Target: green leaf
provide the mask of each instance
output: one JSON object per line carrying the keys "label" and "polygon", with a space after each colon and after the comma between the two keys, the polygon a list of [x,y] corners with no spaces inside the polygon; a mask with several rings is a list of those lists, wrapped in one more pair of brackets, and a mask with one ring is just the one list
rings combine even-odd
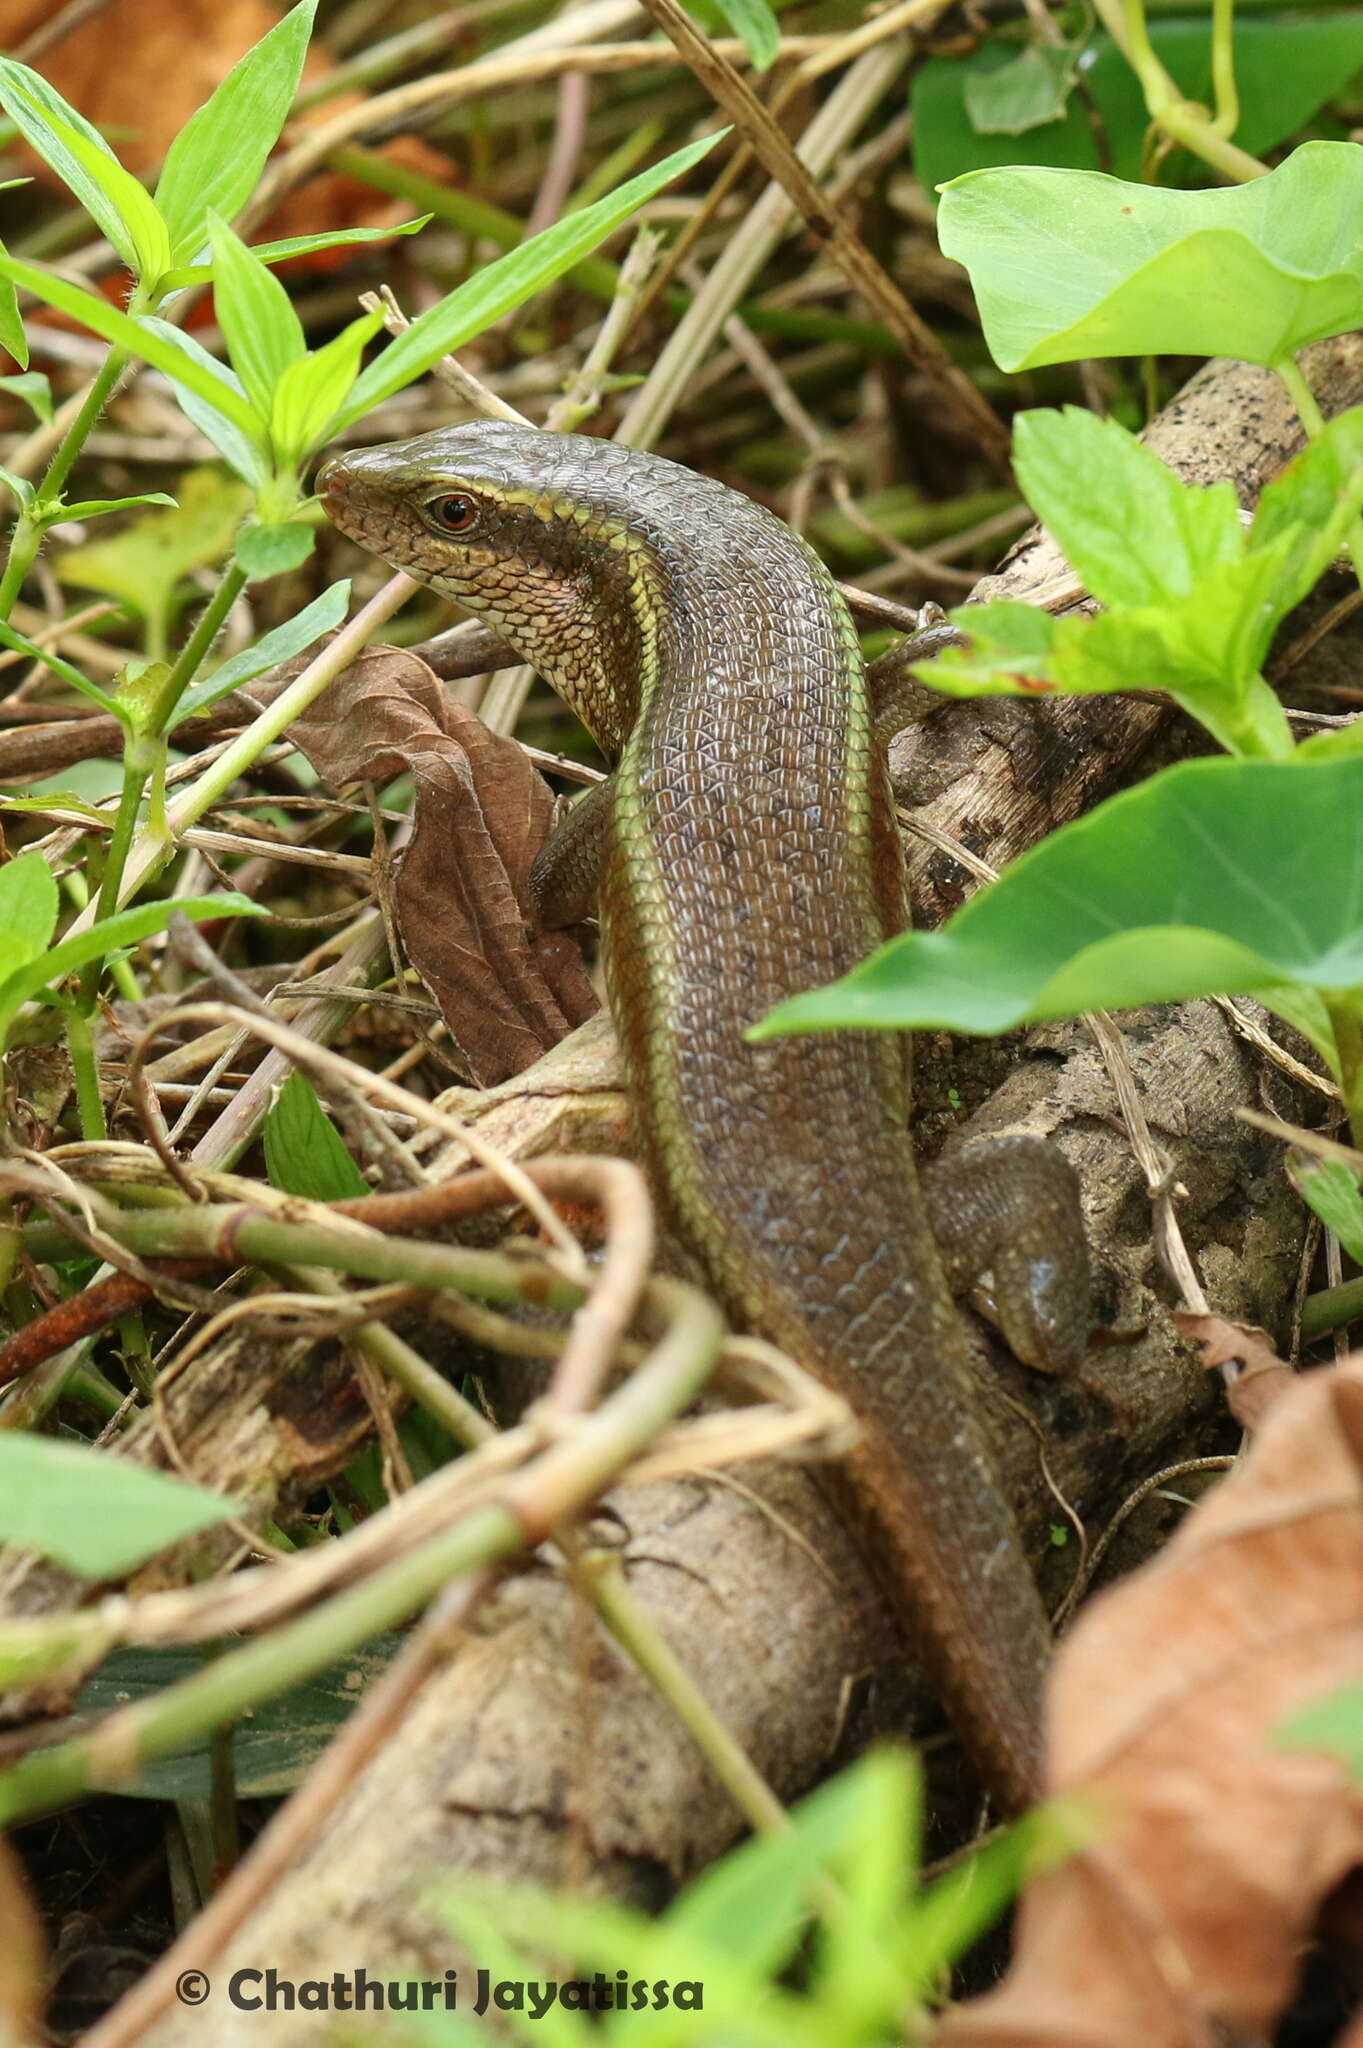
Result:
{"label": "green leaf", "polygon": [[1363,1197],[1360,1193],[1358,1173],[1340,1161],[1308,1158],[1295,1159],[1289,1168],[1292,1182],[1308,1205],[1326,1227],[1332,1231],[1349,1257],[1363,1265]]}
{"label": "green leaf", "polygon": [[1188,595],[1206,569],[1242,560],[1246,544],[1233,485],[1225,481],[1204,489],[1183,484],[1160,458],[1117,423],[1076,406],[1056,411],[1031,411],[1018,417],[1013,431],[1018,480],[1032,507],[1091,594],[1107,605],[1154,605]]}
{"label": "green leaf", "polygon": [[275,387],[286,368],[307,354],[304,333],[285,288],[216,214],[209,214],[209,228],[214,270],[214,299],[229,358],[260,420],[270,419]]}
{"label": "green leaf", "polygon": [[75,521],[146,506],[176,507],[177,500],[163,492],[149,492],[122,498],[86,500],[60,506],[59,521]]}
{"label": "green leaf", "polygon": [[1017,1895],[1025,1879],[1061,1863],[1101,1835],[1101,1825],[1079,1807],[1057,1803],[1033,1811],[937,1881],[918,1901],[904,1935],[904,1950],[913,1990],[930,1994]]}
{"label": "green leaf", "polygon": [[755,1040],[795,1031],[841,1028],[943,1028],[992,1035],[1026,1021],[1215,994],[1255,991],[1272,1008],[1278,988],[1351,990],[1363,984],[1363,758],[1315,759],[1278,762],[1216,758],[1183,763],[1106,802],[1023,857],[935,933],[910,933],[892,941],[837,984],[783,1003],[750,1034]]}
{"label": "green leaf", "polygon": [[78,587],[97,591],[123,602],[135,616],[152,622],[158,644],[164,641],[183,600],[189,596],[187,580],[195,569],[218,563],[230,553],[238,525],[250,503],[250,494],[244,485],[227,478],[216,467],[206,466],[186,472],[180,486],[180,502],[131,520],[116,533],[65,552],[60,559],[63,580]]}
{"label": "green leaf", "polygon": [[[237,1798],[278,1799],[293,1789],[327,1746],[373,1682],[381,1676],[405,1639],[398,1634],[378,1635],[358,1651],[277,1696],[259,1703],[234,1729],[232,1743],[234,1788]],[[203,1649],[177,1647],[125,1648],[111,1654],[84,1684],[73,1709],[79,1715],[101,1715],[123,1705],[139,1702],[203,1671],[208,1659]],[[209,1797],[211,1771],[209,1742],[201,1740],[175,1756],[142,1765],[135,1780],[115,1788],[122,1796],[165,1800]]]}
{"label": "green leaf", "polygon": [[[269,243],[251,245],[251,253],[264,263],[273,264],[299,256],[363,243],[386,242],[394,236],[413,234],[426,225],[433,216],[429,213],[391,227],[356,228],[287,238]],[[163,280],[163,289],[170,291],[211,281],[213,274],[211,262],[174,267]]]}
{"label": "green leaf", "polygon": [[361,373],[348,401],[333,424],[333,432],[340,432],[430,369],[439,360],[569,270],[653,194],[700,162],[726,130],[686,146],[592,205],[572,213],[482,269],[442,301],[422,314]]}
{"label": "green leaf", "polygon": [[257,642],[224,661],[206,680],[194,685],[181,699],[175,712],[175,724],[187,717],[199,715],[222,697],[280,663],[291,660],[343,620],[350,600],[349,579],[336,582],[295,616],[262,636]]}
{"label": "green leaf", "polygon": [[1314,142],[1301,146],[1271,174],[1236,187],[1183,193],[1083,172],[1020,168],[972,173],[945,188],[938,218],[942,250],[970,271],[990,353],[1008,371],[1084,357],[1164,353],[1231,356],[1263,365],[1278,363],[1308,342],[1363,324],[1363,150],[1350,143]]}
{"label": "green leaf", "polygon": [[966,646],[946,649],[937,657],[913,669],[915,677],[946,694],[960,697],[992,695],[1047,695],[1066,688],[1056,675],[1057,643],[1061,627],[1067,631],[1082,622],[1060,619],[1038,607],[1016,600],[1000,600],[957,608],[951,615],[952,623],[969,636]]}
{"label": "green leaf", "polygon": [[1061,118],[1076,75],[1078,47],[1067,43],[1051,44],[1030,43],[1006,63],[991,69],[976,68],[965,76],[964,103],[971,125],[977,133],[1017,135]]}
{"label": "green leaf", "polygon": [[715,0],[717,11],[742,43],[755,69],[762,72],[768,69],[778,54],[780,42],[780,23],[766,0]]}
{"label": "green leaf", "polygon": [[903,2011],[907,2003],[904,1977],[896,1952],[901,1946],[917,1888],[921,1843],[921,1784],[915,1760],[900,1752],[882,1749],[864,1760],[865,1778],[860,1826],[837,1862],[837,1876],[849,1908],[845,1915],[827,1918],[817,1938],[811,1988],[823,2009],[841,2015],[851,2040],[875,2040],[887,2016]]}
{"label": "green leaf", "polygon": [[30,850],[0,866],[0,957],[6,973],[12,973],[45,953],[50,941],[59,915],[59,896],[55,880],[41,854]]}
{"label": "green leaf", "polygon": [[167,1547],[242,1512],[239,1503],[223,1495],[83,1445],[8,1430],[0,1433],[0,1538],[37,1550],[91,1580],[116,1579]]}
{"label": "green leaf", "polygon": [[[29,355],[27,339],[15,289],[7,278],[0,278],[0,348],[13,357],[22,371],[28,369]],[[0,181],[0,191],[31,182],[25,178]],[[0,241],[0,254],[4,253],[4,244]]]}
{"label": "green leaf", "polygon": [[88,802],[74,791],[47,788],[41,796],[13,796],[7,792],[4,799],[6,812],[25,812],[43,814],[60,810],[70,810],[100,830],[107,825],[107,814],[101,812],[95,804]]}
{"label": "green leaf", "polygon": [[1363,504],[1363,406],[1339,414],[1263,489],[1250,534],[1251,548],[1273,550],[1285,534],[1291,536],[1284,553],[1284,587],[1276,593],[1275,614],[1279,621],[1305,596],[1343,548]]}
{"label": "green leaf", "polygon": [[[139,268],[133,237],[110,187],[114,177],[130,178],[98,131],[38,73],[12,58],[0,57],[0,103],[36,153],[61,177],[129,268]],[[72,136],[79,137],[85,148],[78,155],[69,144]],[[90,169],[94,158],[104,160],[98,176]],[[144,202],[152,205],[144,189],[139,186]]]}
{"label": "green leaf", "polygon": [[[6,277],[0,279],[0,347],[16,360],[22,369],[26,369],[29,362],[28,344],[14,284]],[[0,254],[5,253],[0,242]]]}
{"label": "green leaf", "polygon": [[320,349],[287,366],[276,384],[271,415],[271,436],[279,461],[295,468],[326,439],[331,422],[354,385],[364,347],[384,325],[383,313],[379,311],[360,316]]}
{"label": "green leaf", "polygon": [[1271,547],[1206,571],[1187,596],[1158,606],[1126,607],[1097,616],[1053,619],[1013,602],[961,607],[950,616],[971,637],[968,647],[948,650],[915,670],[917,678],[951,695],[1090,694],[1142,688],[1166,691],[1231,751],[1287,754],[1291,735],[1276,699],[1258,674],[1277,620],[1293,599],[1284,569],[1294,536],[1285,533]]}
{"label": "green leaf", "polygon": [[37,372],[27,372],[19,375],[0,377],[0,391],[9,392],[21,398],[43,424],[51,424],[54,412],[50,382],[45,374]]}
{"label": "green leaf", "polygon": [[266,916],[265,907],[242,895],[231,891],[207,898],[155,901],[126,909],[62,941],[43,956],[6,973],[0,981],[0,1048],[4,1044],[19,1008],[45,988],[94,959],[135,944],[164,928],[178,911],[196,922],[235,916]]}
{"label": "green leaf", "polygon": [[1319,1749],[1339,1758],[1346,1766],[1356,1783],[1363,1784],[1363,1685],[1351,1683],[1318,1704],[1295,1714],[1275,1727],[1272,1732],[1273,1746],[1284,1749]]}
{"label": "green leaf", "polygon": [[609,2013],[600,2033],[591,2024],[590,2017],[556,2002],[538,2019],[521,2018],[520,2039],[552,2043],[554,2048],[587,2048],[603,2039],[616,2048],[687,2048],[699,2039],[728,2048],[823,2048],[842,2039],[808,2001],[784,1993],[747,1959],[730,1957],[676,1931],[670,1913],[652,1922],[642,1912],[607,1901],[523,1887],[465,1883],[435,1896],[469,1954],[476,1955],[493,1980],[521,1981],[549,1974],[538,1959],[554,1955],[556,1979],[613,1974],[622,1968],[643,1985],[697,1983],[703,1987],[703,2031],[698,2037],[696,2013],[681,2007],[654,2009],[651,2004]]}
{"label": "green leaf", "polygon": [[1034,508],[1095,595],[1115,608],[1096,620],[1047,617],[1015,602],[962,607],[952,617],[971,642],[918,669],[919,678],[951,695],[1102,692],[1141,687],[1165,689],[1233,751],[1288,752],[1288,728],[1259,674],[1274,632],[1335,557],[1363,506],[1363,407],[1340,415],[1265,489],[1252,529],[1243,529],[1229,485],[1204,490],[1182,484],[1155,456],[1115,424],[1074,408],[1022,415],[1016,431],[1017,471]]}
{"label": "green leaf", "polygon": [[20,477],[4,467],[0,467],[0,482],[15,496],[21,507],[26,508],[33,503],[36,496],[35,487],[30,480]]}
{"label": "green leaf", "polygon": [[208,211],[230,221],[252,194],[267,158],[281,132],[298,87],[315,14],[316,0],[302,0],[245,54],[180,130],[167,152],[155,196],[170,232],[173,262],[181,265],[198,255],[206,244]]}
{"label": "green leaf", "polygon": [[[215,404],[206,404],[198,393],[177,382],[173,387],[177,404],[193,424],[218,451],[240,478],[258,492],[269,478],[268,437],[264,424],[252,416],[252,430],[249,436],[224,417]],[[194,361],[197,366],[236,395],[250,413],[241,382],[228,367],[210,354],[195,338],[167,322],[147,316],[144,325]]]}
{"label": "green leaf", "polygon": [[[1100,32],[1089,39],[1082,60],[1083,96],[1071,96],[1062,116],[1013,137],[980,133],[970,118],[974,81],[1013,62],[1003,41],[992,35],[968,56],[931,58],[915,70],[911,94],[915,174],[929,191],[976,168],[1024,163],[1109,171],[1120,177],[1140,181],[1149,117],[1138,79],[1109,36]],[[1340,96],[1363,61],[1363,10],[1342,8],[1328,14],[1269,10],[1234,21],[1232,44],[1240,117],[1233,139],[1248,153],[1261,156],[1296,135],[1323,103]],[[1206,11],[1149,22],[1151,46],[1187,100],[1212,105],[1211,40]],[[1161,165],[1161,183],[1185,186],[1206,181],[1205,167],[1190,155],[1177,150]]]}
{"label": "green leaf", "polygon": [[91,682],[73,665],[49,648],[42,648],[7,622],[0,620],[0,643],[21,653],[63,679],[72,688],[105,711],[118,715],[115,699]]}
{"label": "green leaf", "polygon": [[310,527],[297,520],[278,523],[261,523],[251,520],[243,526],[237,538],[235,558],[252,582],[266,581],[277,575],[296,569],[309,558],[315,547],[315,533]]}
{"label": "green leaf", "polygon": [[235,392],[205,371],[192,355],[166,340],[158,330],[163,323],[128,316],[99,296],[86,291],[49,272],[0,251],[0,273],[117,346],[137,356],[168,376],[176,385],[191,390],[234,423],[250,439],[259,431],[252,408]]}
{"label": "green leaf", "polygon": [[[815,1908],[818,1877],[846,1877],[857,1885],[863,1910],[874,1901],[881,1932],[890,1913],[901,1914],[906,1902],[908,1873],[918,1850],[918,1773],[915,1759],[907,1752],[875,1751],[801,1801],[791,1814],[791,1832],[752,1839],[710,1867],[685,1890],[668,1916],[683,1945],[691,1940],[745,1961],[766,1975],[785,1968],[798,1946]],[[871,1843],[887,1824],[897,1838],[873,1852]]]}
{"label": "green leaf", "polygon": [[301,1072],[294,1071],[283,1083],[266,1118],[263,1134],[267,1174],[272,1187],[317,1201],[346,1200],[373,1192],[323,1109],[312,1085]]}
{"label": "green leaf", "polygon": [[26,1686],[67,1666],[74,1666],[74,1676],[78,1677],[94,1646],[109,1637],[93,1634],[88,1613],[77,1610],[59,1619],[54,1616],[7,1616],[0,1624],[0,1687]]}
{"label": "green leaf", "polygon": [[26,93],[38,113],[68,152],[106,196],[122,227],[122,236],[111,240],[150,297],[155,297],[170,260],[170,246],[165,224],[152,198],[137,178],[125,169],[99,139],[94,140],[55,111],[48,110]]}

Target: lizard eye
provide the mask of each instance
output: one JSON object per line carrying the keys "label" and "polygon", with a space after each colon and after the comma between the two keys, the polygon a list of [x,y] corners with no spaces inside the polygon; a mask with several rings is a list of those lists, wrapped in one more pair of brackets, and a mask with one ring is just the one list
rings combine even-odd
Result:
{"label": "lizard eye", "polygon": [[429,501],[426,509],[432,522],[444,532],[458,534],[468,533],[476,525],[479,515],[479,503],[468,493],[450,493]]}

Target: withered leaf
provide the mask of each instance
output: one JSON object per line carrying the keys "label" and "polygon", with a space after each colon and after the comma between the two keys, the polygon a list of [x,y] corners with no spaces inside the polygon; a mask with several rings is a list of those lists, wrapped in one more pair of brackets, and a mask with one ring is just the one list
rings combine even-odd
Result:
{"label": "withered leaf", "polygon": [[514,741],[489,731],[471,712],[453,702],[426,664],[406,650],[371,648],[338,676],[289,732],[320,773],[335,785],[411,772],[415,787],[413,834],[398,871],[394,908],[404,945],[437,1002],[456,1045],[479,1085],[491,1085],[523,1070],[597,1008],[578,949],[565,933],[528,933],[530,866],[552,823],[552,798],[546,785]]}
{"label": "withered leaf", "polygon": [[1227,1403],[1235,1417],[1246,1428],[1257,1429],[1277,1400],[1291,1388],[1297,1378],[1289,1364],[1280,1357],[1267,1333],[1257,1326],[1230,1321],[1218,1315],[1176,1311],[1173,1319],[1181,1334],[1199,1347],[1202,1365],[1213,1371],[1235,1363],[1242,1366],[1242,1373],[1227,1386]]}
{"label": "withered leaf", "polygon": [[1195,1509],[1163,1554],[1087,1608],[1060,1650],[1048,1698],[1049,1792],[1083,1798],[1098,1816],[1092,1845],[1030,1886],[1020,1912],[1016,1961],[998,1991],[947,2016],[934,2039],[944,2048],[1209,2048],[1227,2038],[1262,2038],[1294,1988],[1302,1946],[1324,1901],[1363,1857],[1363,1796],[1337,1757],[1283,1743],[1276,1734],[1294,1715],[1363,1677],[1363,1482],[1357,1414],[1363,1407],[1363,1354],[1307,1374],[1274,1405],[1244,1462]]}

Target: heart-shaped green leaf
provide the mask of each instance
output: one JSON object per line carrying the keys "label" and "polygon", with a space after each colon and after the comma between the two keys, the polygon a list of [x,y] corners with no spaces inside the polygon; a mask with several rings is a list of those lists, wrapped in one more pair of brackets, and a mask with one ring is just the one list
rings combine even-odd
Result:
{"label": "heart-shaped green leaf", "polygon": [[1225,355],[1264,365],[1278,364],[1308,342],[1363,325],[1363,148],[1351,143],[1312,142],[1299,147],[1272,174],[1236,187],[1186,192],[1135,184],[1084,171],[1019,166],[970,173],[944,188],[939,215],[940,246],[969,270],[991,353],[1008,372],[1083,357],[1138,354]]}
{"label": "heart-shaped green leaf", "polygon": [[946,1028],[992,1036],[1022,1023],[1100,1009],[1250,990],[1302,1022],[1302,993],[1363,987],[1363,758],[1318,756],[1282,762],[1216,758],[1183,763],[1108,801],[1022,858],[935,933],[909,933],[890,942],[839,982],[781,1004],[751,1035],[847,1027]]}

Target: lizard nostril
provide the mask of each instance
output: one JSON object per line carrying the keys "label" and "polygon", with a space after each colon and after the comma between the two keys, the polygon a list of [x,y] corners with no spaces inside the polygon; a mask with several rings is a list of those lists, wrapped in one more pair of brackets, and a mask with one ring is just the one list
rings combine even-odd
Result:
{"label": "lizard nostril", "polygon": [[340,501],[348,495],[350,478],[344,464],[341,460],[331,460],[318,474],[315,487],[318,497]]}

